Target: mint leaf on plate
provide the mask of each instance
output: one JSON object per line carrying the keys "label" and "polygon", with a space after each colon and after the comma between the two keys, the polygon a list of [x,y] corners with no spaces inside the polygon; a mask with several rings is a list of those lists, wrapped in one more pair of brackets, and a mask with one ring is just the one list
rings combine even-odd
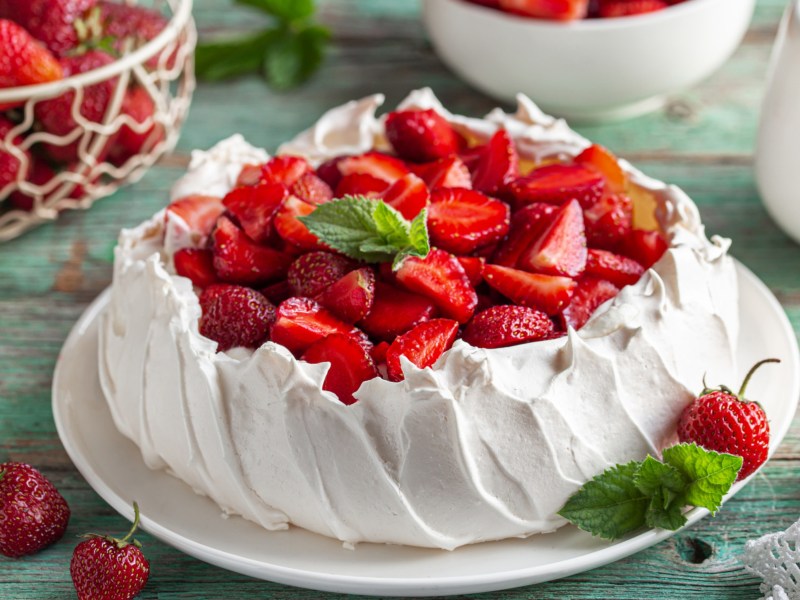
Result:
{"label": "mint leaf on plate", "polygon": [[685,503],[705,508],[714,514],[721,504],[722,499],[734,482],[743,462],[741,457],[728,454],[722,454],[704,449],[693,443],[691,444],[681,444],[665,449],[663,453],[664,462],[680,470],[688,482],[684,495]]}

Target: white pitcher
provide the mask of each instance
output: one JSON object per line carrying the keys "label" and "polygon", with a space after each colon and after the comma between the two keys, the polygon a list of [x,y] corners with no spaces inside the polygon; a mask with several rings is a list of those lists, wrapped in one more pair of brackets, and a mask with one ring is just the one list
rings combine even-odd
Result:
{"label": "white pitcher", "polygon": [[792,0],[783,17],[773,51],[768,74],[766,95],[762,106],[755,159],[756,180],[765,206],[777,224],[790,236],[800,244],[800,0]]}

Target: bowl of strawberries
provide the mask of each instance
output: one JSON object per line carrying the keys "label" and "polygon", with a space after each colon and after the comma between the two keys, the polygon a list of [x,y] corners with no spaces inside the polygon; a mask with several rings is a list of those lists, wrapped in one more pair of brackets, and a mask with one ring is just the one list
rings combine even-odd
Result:
{"label": "bowl of strawberries", "polygon": [[635,116],[660,107],[668,95],[694,86],[719,68],[738,47],[752,17],[755,0],[423,0],[423,19],[432,44],[443,62],[468,83],[501,101],[513,101],[517,93],[528,94],[544,111],[576,121],[592,121]]}
{"label": "bowl of strawberries", "polygon": [[192,61],[196,32],[191,16],[191,0],[155,0],[130,3],[113,0],[0,0],[0,241],[9,240],[40,223],[55,219],[62,210],[90,207],[94,201],[141,177],[156,160],[175,146],[195,88]]}

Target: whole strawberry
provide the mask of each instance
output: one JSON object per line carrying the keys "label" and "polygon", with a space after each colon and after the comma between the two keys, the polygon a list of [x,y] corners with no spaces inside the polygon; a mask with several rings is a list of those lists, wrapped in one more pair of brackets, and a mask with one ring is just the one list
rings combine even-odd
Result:
{"label": "whole strawberry", "polygon": [[70,510],[66,502],[50,481],[32,466],[21,463],[6,462],[0,465],[0,553],[10,557],[17,557],[37,552],[60,539],[66,530],[70,515]]}
{"label": "whole strawberry", "polygon": [[[0,198],[2,198],[2,189],[13,182],[17,181],[22,164],[18,157],[9,151],[10,144],[16,145],[22,143],[22,138],[18,136],[9,140],[9,144],[5,143],[9,133],[14,127],[13,123],[0,114]],[[28,151],[22,153],[30,158]]]}
{"label": "whole strawberry", "polygon": [[738,394],[724,385],[714,389],[705,388],[699,397],[684,409],[679,421],[677,434],[681,442],[694,442],[709,450],[741,456],[744,462],[736,480],[747,477],[766,461],[769,447],[769,424],[763,408],[757,403],[746,400],[744,394],[748,383],[754,372],[763,364],[781,362],[777,359],[765,359],[755,364],[746,375]]}
{"label": "whole strawberry", "polygon": [[96,0],[0,0],[0,13],[5,15],[26,29],[31,35],[45,44],[50,50],[58,55],[62,55],[77,46],[79,41],[74,22],[83,16],[85,12],[95,5]]}
{"label": "whole strawberry", "polygon": [[[53,55],[18,24],[8,20],[0,19],[0,88],[4,88],[31,85],[56,80],[62,78],[62,67]],[[0,110],[11,108],[19,103],[13,104],[0,104]]]}
{"label": "whole strawberry", "polygon": [[95,534],[86,534],[87,539],[76,546],[70,564],[70,573],[80,600],[129,600],[138,594],[146,584],[149,574],[149,564],[141,550],[141,544],[132,537],[139,524],[139,506],[133,502],[135,516],[132,528],[125,537],[121,539]]}

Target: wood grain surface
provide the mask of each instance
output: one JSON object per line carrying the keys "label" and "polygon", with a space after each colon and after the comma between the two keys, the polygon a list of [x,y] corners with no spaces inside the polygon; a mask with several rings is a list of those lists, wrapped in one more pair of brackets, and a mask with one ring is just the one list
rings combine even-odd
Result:
{"label": "wood grain surface", "polygon": [[[98,203],[91,211],[66,213],[59,220],[0,247],[0,460],[28,461],[40,467],[54,482],[72,506],[73,517],[65,540],[35,556],[18,560],[0,558],[0,599],[74,598],[68,566],[76,535],[88,531],[125,531],[128,525],[84,481],[63,450],[52,419],[50,387],[56,358],[69,330],[91,300],[110,283],[112,249],[119,228],[135,225],[166,203],[168,188],[188,163],[189,152],[238,131],[269,150],[311,124],[327,107],[378,91],[386,93],[389,107],[413,88],[430,85],[450,110],[482,116],[497,104],[450,75],[432,51],[420,24],[417,0],[328,0],[321,2],[321,17],[335,33],[323,70],[307,85],[288,94],[274,94],[255,77],[199,87],[177,151],[150,171],[141,182]],[[733,253],[771,288],[787,311],[797,334],[800,329],[800,247],[779,231],[762,208],[751,170],[753,145],[769,53],[784,0],[759,0],[752,26],[739,50],[724,68],[695,89],[672,97],[664,110],[632,120],[577,128],[580,132],[635,163],[647,173],[683,187],[697,202],[709,232],[733,238]],[[761,474],[718,514],[656,546],[617,563],[562,580],[519,589],[471,596],[484,599],[662,599],[749,600],[759,597],[758,580],[745,573],[738,560],[746,540],[787,526],[800,516],[800,427],[796,419],[785,441]],[[209,598],[332,599],[345,596],[293,588],[250,578],[204,564],[143,534],[146,552],[152,564],[152,576],[141,599]],[[203,37],[247,30],[260,25],[247,8],[234,8],[224,0],[195,0],[195,16]]]}

